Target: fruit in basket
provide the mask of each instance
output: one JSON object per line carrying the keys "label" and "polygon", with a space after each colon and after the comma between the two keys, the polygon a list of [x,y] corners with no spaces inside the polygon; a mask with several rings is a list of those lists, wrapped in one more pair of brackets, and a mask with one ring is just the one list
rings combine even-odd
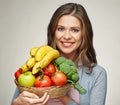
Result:
{"label": "fruit in basket", "polygon": [[[51,49],[49,52],[46,53],[45,51],[45,55],[40,61],[36,62],[37,63],[33,66],[32,73],[34,74],[38,73],[41,69],[45,67],[55,59],[59,57],[60,56],[59,51],[52,48]],[[44,50],[47,48],[45,47],[43,50]]]}
{"label": "fruit in basket", "polygon": [[29,87],[30,87],[34,86],[35,78],[35,77],[32,73],[31,71],[27,71],[19,75],[18,80],[18,84],[22,86]]}
{"label": "fruit in basket", "polygon": [[52,75],[51,80],[52,80],[54,85],[58,86],[62,86],[66,84],[67,83],[67,79],[66,75],[62,72],[57,71]]}
{"label": "fruit in basket", "polygon": [[[56,88],[61,87],[59,88],[65,87],[69,84],[74,86],[74,88],[78,90],[80,94],[85,94],[86,92],[86,90],[78,83],[79,79],[79,74],[75,65],[72,61],[66,58],[62,57],[60,57],[60,55],[59,51],[47,45],[42,45],[44,46],[36,47],[32,48],[30,51],[30,58],[21,66],[22,72],[18,77],[17,82],[19,85],[25,87],[23,88],[28,88],[28,87],[32,89],[38,90],[39,89],[34,87],[47,87],[52,88],[52,87]],[[42,73],[42,74],[39,73],[43,72]]]}
{"label": "fruit in basket", "polygon": [[25,72],[29,70],[29,69],[26,63],[21,66],[22,72]]}
{"label": "fruit in basket", "polygon": [[51,63],[47,65],[48,66],[42,69],[44,72],[44,74],[49,76],[50,78],[52,74],[56,72],[56,66],[55,68],[54,64]]}
{"label": "fruit in basket", "polygon": [[34,47],[30,49],[30,54],[33,58],[35,56],[39,48],[40,47]]}
{"label": "fruit in basket", "polygon": [[49,46],[45,45],[44,45],[42,46],[38,49],[38,50],[35,55],[35,60],[37,61],[41,61],[44,57],[49,51],[53,50],[53,48]]}
{"label": "fruit in basket", "polygon": [[22,75],[22,69],[20,68],[16,71],[15,71],[14,75],[16,80],[18,80],[18,78],[20,75],[21,73]]}
{"label": "fruit in basket", "polygon": [[35,65],[35,58],[34,57],[30,57],[26,62],[27,67],[30,69]]}
{"label": "fruit in basket", "polygon": [[32,70],[32,73],[35,74],[39,72],[42,68],[44,68],[55,59],[59,57],[60,55],[59,51],[47,45],[45,45],[38,47],[34,47],[30,49],[30,58],[25,62],[27,63],[24,63],[21,67],[22,71],[25,72],[31,70]]}
{"label": "fruit in basket", "polygon": [[34,85],[36,87],[50,87],[52,84],[52,82],[49,76],[45,75],[43,76],[37,76],[35,80]]}

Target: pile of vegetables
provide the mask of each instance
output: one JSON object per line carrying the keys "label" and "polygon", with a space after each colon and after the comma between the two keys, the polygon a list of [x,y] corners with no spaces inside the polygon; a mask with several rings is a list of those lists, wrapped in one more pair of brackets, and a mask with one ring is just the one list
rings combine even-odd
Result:
{"label": "pile of vegetables", "polygon": [[71,84],[75,87],[74,88],[78,90],[80,94],[85,94],[86,92],[86,90],[80,85],[78,81],[79,81],[79,75],[77,71],[77,69],[74,63],[70,60],[66,58],[60,56],[58,50],[54,49],[51,47],[47,45],[43,45],[45,46],[35,47],[30,50],[30,57],[19,69],[15,71],[14,76],[15,74],[15,79],[16,79],[19,85],[27,87],[42,87],[59,86],[63,86],[67,84]]}
{"label": "pile of vegetables", "polygon": [[75,86],[73,87],[78,90],[80,94],[85,94],[86,92],[86,90],[81,86],[80,85],[78,82],[79,80],[79,75],[77,71],[77,69],[75,65],[72,60],[67,59],[63,57],[58,57],[58,58],[54,60],[54,63],[57,68],[57,70],[63,72],[67,77],[67,83],[71,83]]}

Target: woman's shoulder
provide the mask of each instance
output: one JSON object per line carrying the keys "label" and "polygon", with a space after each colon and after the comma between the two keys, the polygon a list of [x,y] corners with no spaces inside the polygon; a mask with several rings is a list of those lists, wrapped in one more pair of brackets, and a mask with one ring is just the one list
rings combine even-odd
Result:
{"label": "woman's shoulder", "polygon": [[92,68],[92,72],[90,73],[89,74],[89,69],[87,67],[83,67],[83,74],[90,77],[96,78],[101,75],[102,76],[106,77],[107,75],[106,69],[103,67],[97,64]]}
{"label": "woman's shoulder", "polygon": [[106,69],[103,67],[97,64],[92,68],[92,72],[95,73],[99,74],[100,73],[105,73],[106,75]]}
{"label": "woman's shoulder", "polygon": [[106,79],[107,77],[107,73],[105,68],[97,64],[93,67],[92,72],[90,75],[95,79],[99,79],[97,78],[102,79]]}
{"label": "woman's shoulder", "polygon": [[107,82],[107,73],[105,68],[97,64],[92,68],[92,72],[90,73],[86,72],[89,70],[85,67],[82,71],[81,76],[81,80],[84,85],[85,81],[87,85],[87,83],[92,84],[89,86],[92,86],[97,83],[101,83],[102,81],[103,84]]}

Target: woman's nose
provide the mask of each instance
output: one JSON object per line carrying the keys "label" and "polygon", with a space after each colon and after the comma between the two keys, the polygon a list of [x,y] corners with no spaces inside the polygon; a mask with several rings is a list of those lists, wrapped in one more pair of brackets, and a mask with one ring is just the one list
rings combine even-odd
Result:
{"label": "woman's nose", "polygon": [[64,34],[64,38],[66,39],[70,39],[71,37],[70,31],[68,29]]}

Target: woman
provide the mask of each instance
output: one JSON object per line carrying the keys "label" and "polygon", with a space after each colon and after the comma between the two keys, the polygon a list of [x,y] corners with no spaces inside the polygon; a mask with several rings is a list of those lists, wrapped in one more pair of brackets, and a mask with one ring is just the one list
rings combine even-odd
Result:
{"label": "woman", "polygon": [[83,95],[79,94],[76,89],[70,89],[67,95],[59,98],[57,99],[49,99],[49,94],[48,96],[46,92],[42,98],[40,98],[34,94],[26,92],[24,92],[19,95],[18,91],[15,93],[15,97],[12,105],[42,105],[46,103],[48,105],[105,105],[106,94],[107,86],[107,75],[105,69],[98,65],[97,62],[95,51],[93,45],[93,33],[91,23],[87,14],[84,8],[84,7],[79,4],[73,3],[68,3],[61,6],[55,11],[48,26],[48,45],[49,45],[58,50],[59,50],[60,54],[65,57],[72,60],[75,64],[78,69],[79,74],[80,78],[79,82],[87,91],[87,93]]}

